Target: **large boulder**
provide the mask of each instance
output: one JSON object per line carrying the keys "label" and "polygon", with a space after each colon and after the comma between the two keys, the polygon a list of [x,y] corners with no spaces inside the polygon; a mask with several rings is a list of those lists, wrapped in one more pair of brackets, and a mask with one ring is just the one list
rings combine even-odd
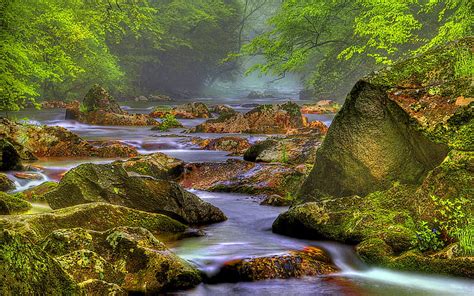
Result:
{"label": "large boulder", "polygon": [[[314,169],[304,183],[294,206],[278,217],[272,226],[275,232],[302,237],[334,240],[356,244],[358,253],[368,262],[401,269],[438,272],[445,263],[445,272],[470,277],[474,259],[472,255],[472,223],[474,219],[474,194],[472,189],[474,182],[474,105],[470,99],[474,96],[474,90],[471,77],[458,71],[457,64],[463,55],[470,55],[474,44],[473,37],[449,44],[364,78],[355,85],[333,123],[321,148],[317,151]],[[432,253],[453,242],[458,242],[461,252],[452,258],[432,257]]]}
{"label": "large boulder", "polygon": [[186,231],[187,227],[181,223],[167,216],[160,214],[145,212],[133,209],[106,203],[89,203],[66,208],[47,213],[31,215],[23,215],[7,216],[0,218],[0,228],[7,229],[11,229],[24,235],[33,241],[41,240],[55,230],[59,229],[80,227],[91,230],[102,231],[121,226],[137,227],[141,227],[145,228],[158,237],[166,237],[180,235]]}
{"label": "large boulder", "polygon": [[208,203],[203,201],[195,195],[183,189],[179,184],[169,181],[146,176],[129,176],[122,165],[112,164],[83,164],[65,173],[57,188],[45,194],[45,198],[53,209],[57,209],[79,204],[94,202],[106,202],[145,211],[165,214],[188,224],[204,224],[223,221],[227,218],[219,209]]}
{"label": "large boulder", "polygon": [[137,126],[152,126],[159,125],[159,123],[148,115],[142,114],[129,114],[121,109],[119,105],[110,95],[106,90],[98,85],[94,85],[85,96],[81,104],[73,104],[66,109],[66,114],[65,119],[74,120],[90,124],[101,125]]}
{"label": "large boulder", "polygon": [[201,282],[201,274],[197,269],[168,250],[165,245],[158,240],[147,229],[134,227],[120,227],[101,232],[93,231],[80,228],[57,230],[48,235],[40,244],[45,251],[54,256],[64,269],[73,277],[76,282],[82,282],[90,280],[100,280],[110,283],[116,284],[128,292],[137,293],[156,293],[192,287]]}
{"label": "large boulder", "polygon": [[45,252],[38,246],[30,242],[27,238],[9,230],[0,230],[0,260],[1,264],[0,273],[0,293],[3,295],[34,295],[38,294],[53,295],[80,295],[80,290],[71,278],[54,259]]}
{"label": "large boulder", "polygon": [[[0,135],[9,139],[10,145],[6,153],[9,153],[8,164],[9,168],[13,165],[18,166],[18,162],[22,159],[27,160],[33,160],[37,157],[78,157],[82,156],[103,157],[128,157],[138,155],[136,149],[125,145],[117,144],[98,147],[92,145],[67,129],[57,126],[41,126],[30,124],[21,124],[10,121],[4,118],[0,119]],[[5,139],[0,139],[0,150],[4,141],[8,143]]]}
{"label": "large boulder", "polygon": [[262,105],[255,108],[245,114],[238,113],[232,114],[225,114],[216,119],[209,120],[201,124],[190,130],[192,132],[223,133],[251,133],[255,134],[262,133],[286,133],[290,130],[304,127],[306,124],[306,120],[301,114],[299,106],[294,103],[288,102],[288,103],[277,105]]}
{"label": "large boulder", "polygon": [[297,278],[307,276],[318,276],[331,274],[339,271],[332,263],[328,255],[323,250],[313,247],[309,247],[300,251],[291,251],[286,254],[263,257],[259,257],[240,259],[225,263],[218,273],[210,278],[209,282],[215,283],[220,282],[230,282],[255,281],[273,279],[278,279]]}
{"label": "large boulder", "polygon": [[325,140],[318,152],[314,169],[300,192],[303,199],[326,195],[338,196],[363,195],[373,191],[388,189],[394,181],[406,184],[420,184],[430,171],[442,162],[449,150],[450,141],[472,120],[473,105],[456,104],[457,98],[474,96],[471,77],[461,77],[455,73],[456,56],[471,50],[473,40],[469,38],[432,51],[424,55],[399,63],[394,66],[364,78],[357,82],[347,97],[344,105],[333,121]]}
{"label": "large boulder", "polygon": [[25,191],[22,191],[22,197],[26,200],[30,202],[42,202],[42,203],[46,202],[44,195],[48,192],[49,192],[55,189],[58,185],[59,184],[53,181],[46,181],[34,187],[26,189]]}
{"label": "large boulder", "polygon": [[217,105],[211,106],[210,111],[219,115],[232,114],[238,113],[231,107],[231,106],[223,104],[219,104]]}

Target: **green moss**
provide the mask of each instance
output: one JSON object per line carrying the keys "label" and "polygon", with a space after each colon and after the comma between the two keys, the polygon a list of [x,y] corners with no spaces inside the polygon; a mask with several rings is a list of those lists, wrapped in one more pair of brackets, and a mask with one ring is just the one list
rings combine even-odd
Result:
{"label": "green moss", "polygon": [[0,192],[0,214],[15,214],[27,212],[33,206],[28,202],[26,201],[21,198],[22,195],[10,195],[3,192]]}
{"label": "green moss", "polygon": [[34,295],[40,293],[47,295],[80,295],[79,289],[57,262],[39,248],[23,237],[14,232],[4,230],[0,232],[0,260],[2,263],[2,268],[0,268],[0,293],[3,295]]}

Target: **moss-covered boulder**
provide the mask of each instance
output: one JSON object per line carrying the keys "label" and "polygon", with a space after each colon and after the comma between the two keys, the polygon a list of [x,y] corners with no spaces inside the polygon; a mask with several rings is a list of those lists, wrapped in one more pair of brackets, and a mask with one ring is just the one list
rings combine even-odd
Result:
{"label": "moss-covered boulder", "polygon": [[117,284],[110,283],[100,280],[95,279],[91,279],[80,283],[79,286],[83,292],[87,295],[94,295],[115,296],[126,296],[129,294]]}
{"label": "moss-covered boulder", "polygon": [[[138,155],[136,149],[122,144],[105,145],[96,147],[65,128],[57,126],[42,126],[30,124],[22,124],[14,122],[4,118],[0,118],[0,137],[4,137],[11,143],[9,152],[4,155],[17,155],[8,157],[10,170],[12,165],[18,166],[20,160],[34,160],[39,157],[129,157]],[[0,140],[0,148],[2,140]]]}
{"label": "moss-covered boulder", "polygon": [[[409,184],[421,184],[428,173],[442,162],[453,144],[462,142],[469,146],[462,150],[472,150],[472,138],[467,131],[472,130],[473,104],[456,104],[459,98],[474,97],[472,77],[456,73],[459,57],[471,54],[474,38],[466,38],[460,41],[451,43],[368,76],[356,83],[346,100],[344,105],[333,121],[323,145],[318,150],[314,169],[301,191],[302,199],[310,200],[322,195],[343,196],[356,194],[363,195],[373,191],[388,189],[394,181]],[[471,139],[455,140],[466,136]]]}
{"label": "moss-covered boulder", "polygon": [[128,292],[155,293],[188,288],[197,285],[201,280],[201,274],[196,268],[172,253],[146,229],[134,227],[120,227],[101,232],[88,230],[79,228],[59,230],[52,233],[40,243],[44,250],[55,256],[57,260],[70,275],[78,282],[90,280],[101,280],[118,285]]}
{"label": "moss-covered boulder", "polygon": [[0,218],[0,227],[6,229],[12,229],[27,236],[33,240],[38,240],[44,238],[53,231],[59,229],[82,227],[82,228],[99,231],[104,231],[119,226],[142,227],[147,229],[155,235],[162,237],[174,236],[183,234],[187,229],[185,225],[165,215],[140,211],[107,203],[88,203],[62,209],[51,212],[32,215],[25,215],[7,216]]}
{"label": "moss-covered boulder", "polygon": [[132,172],[141,175],[151,176],[158,179],[172,180],[176,180],[181,176],[184,171],[184,162],[178,159],[174,158],[162,153],[154,153],[152,154],[131,158],[125,161],[118,161],[113,164],[120,164],[128,173]]}
{"label": "moss-covered boulder", "polygon": [[[0,171],[13,170],[22,168],[21,161],[22,160],[20,155],[14,145],[4,138],[0,139]],[[4,121],[4,119],[1,120]]]}
{"label": "moss-covered boulder", "polygon": [[83,164],[67,172],[61,180],[58,187],[44,195],[50,206],[55,209],[91,202],[106,202],[150,212],[161,213],[188,224],[204,224],[223,221],[227,218],[219,209],[208,203],[203,201],[195,195],[185,190],[178,184],[170,181],[158,179],[146,176],[129,176],[122,165],[112,164]]}
{"label": "moss-covered boulder", "polygon": [[221,115],[219,118],[209,120],[193,128],[190,132],[224,133],[274,133],[278,134],[287,132],[290,130],[304,127],[306,123],[305,119],[301,114],[299,106],[294,103],[288,102],[288,103],[277,105],[262,105],[255,108],[245,114],[237,113]]}
{"label": "moss-covered boulder", "polygon": [[22,197],[26,200],[30,202],[46,202],[46,200],[43,195],[55,189],[58,185],[58,183],[53,181],[46,181],[37,186],[28,189],[22,192]]}
{"label": "moss-covered boulder", "polygon": [[0,273],[0,293],[3,295],[34,295],[38,294],[53,295],[80,295],[80,289],[56,261],[39,247],[30,242],[27,238],[9,230],[0,230],[0,260],[1,264]]}
{"label": "moss-covered boulder", "polygon": [[[471,99],[474,95],[474,90],[471,77],[457,71],[459,61],[466,56],[472,60],[473,38],[465,38],[373,74],[361,80],[355,85],[333,123],[322,146],[318,149],[314,168],[302,187],[294,207],[278,217],[272,226],[275,232],[305,237],[322,238],[357,244],[356,250],[365,261],[399,269],[440,272],[445,263],[444,273],[472,277],[472,224],[474,220],[474,126],[474,104]],[[434,254],[443,247],[457,241],[461,251],[451,258],[443,258]]]}
{"label": "moss-covered boulder", "polygon": [[278,162],[296,164],[308,163],[313,164],[315,160],[316,151],[322,143],[322,135],[310,135],[308,136],[290,136],[283,138],[273,137],[256,143],[249,148],[244,154],[244,160],[258,162]]}
{"label": "moss-covered boulder", "polygon": [[7,191],[11,190],[15,188],[15,186],[12,180],[9,179],[8,176],[2,173],[0,173],[0,191]]}
{"label": "moss-covered boulder", "polygon": [[160,124],[150,116],[143,114],[129,114],[121,109],[119,105],[106,90],[98,85],[94,85],[85,96],[81,104],[73,104],[66,109],[66,114],[65,119],[74,120],[90,124],[101,125],[137,126],[154,126]]}
{"label": "moss-covered boulder", "polygon": [[328,255],[323,250],[313,247],[309,247],[300,251],[291,251],[287,254],[264,257],[259,257],[242,259],[226,262],[221,268],[216,275],[212,276],[208,281],[213,283],[220,282],[230,282],[255,281],[273,279],[278,279],[295,278],[307,276],[316,276],[325,275],[337,272],[338,270],[332,263]]}
{"label": "moss-covered boulder", "polygon": [[162,118],[169,114],[171,114],[177,118],[184,119],[206,118],[210,118],[213,116],[205,103],[199,102],[192,102],[190,103],[183,104],[172,108],[168,106],[158,106],[154,108],[150,114],[151,117],[158,118]]}
{"label": "moss-covered boulder", "polygon": [[28,202],[24,200],[20,197],[16,195],[12,195],[2,192],[0,192],[0,215],[7,215],[18,214],[26,212],[30,209],[31,209],[32,205]]}

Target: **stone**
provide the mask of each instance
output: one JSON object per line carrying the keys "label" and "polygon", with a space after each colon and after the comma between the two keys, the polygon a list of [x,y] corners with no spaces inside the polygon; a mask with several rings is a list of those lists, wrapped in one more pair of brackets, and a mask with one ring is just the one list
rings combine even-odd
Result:
{"label": "stone", "polygon": [[304,104],[301,108],[301,113],[304,114],[327,114],[336,113],[340,110],[341,106],[337,103],[331,100],[321,100],[314,104]]}
{"label": "stone", "polygon": [[106,203],[88,203],[57,210],[51,212],[32,215],[25,215],[7,216],[0,218],[0,226],[4,229],[10,229],[22,234],[34,241],[38,241],[49,235],[52,231],[60,229],[81,227],[87,229],[98,231],[104,231],[119,226],[142,227],[148,230],[159,237],[181,236],[187,229],[185,225],[167,216],[160,214],[145,212],[133,209]]}
{"label": "stone", "polygon": [[[38,157],[81,157],[85,156],[90,157],[128,157],[138,155],[136,149],[125,145],[108,145],[96,147],[92,145],[67,129],[57,126],[40,126],[29,124],[21,124],[13,122],[3,118],[0,121],[0,135],[8,138],[11,143],[10,147],[16,151],[15,155],[8,158],[11,161],[15,160],[17,167],[20,160],[34,160]],[[2,141],[5,140],[0,140],[0,148]]]}
{"label": "stone", "polygon": [[94,295],[115,296],[126,296],[129,294],[116,284],[110,283],[103,281],[95,279],[91,279],[80,283],[79,286],[83,292],[89,295]]}
{"label": "stone", "polygon": [[93,202],[106,202],[149,212],[162,213],[187,224],[205,224],[223,221],[227,218],[219,209],[208,203],[203,201],[195,195],[185,190],[178,184],[170,181],[144,176],[129,176],[121,165],[111,164],[82,164],[66,173],[61,180],[58,187],[44,195],[50,206],[54,209],[62,208],[74,205]]}
{"label": "stone", "polygon": [[0,191],[7,191],[11,190],[15,188],[15,186],[12,180],[9,179],[8,176],[2,173],[0,173]]}
{"label": "stone", "polygon": [[15,195],[11,195],[0,191],[0,215],[9,215],[18,214],[26,212],[32,208],[31,204],[19,197]]}
{"label": "stone", "polygon": [[242,155],[250,146],[248,139],[241,137],[221,137],[219,138],[209,138],[205,139],[199,138],[193,138],[192,143],[199,146],[201,149],[208,150],[215,150],[226,151],[231,152],[232,155]]}
{"label": "stone", "polygon": [[51,181],[46,181],[34,187],[27,189],[21,193],[24,199],[30,202],[46,202],[46,199],[44,198],[44,194],[51,191],[57,187],[58,183]]}
{"label": "stone", "polygon": [[218,273],[210,278],[209,282],[213,283],[228,282],[257,281],[262,280],[296,278],[307,276],[318,276],[330,274],[337,272],[338,270],[332,263],[327,254],[320,249],[313,247],[309,247],[300,251],[291,251],[283,255],[277,255],[265,257],[259,257],[239,259],[225,263]]}
{"label": "stone", "polygon": [[295,193],[303,181],[305,176],[290,166],[277,164],[259,164],[237,160],[229,160],[224,163],[199,163],[191,164],[186,167],[186,172],[181,182],[184,187],[189,188],[219,192],[229,192],[242,193],[254,195],[263,195],[267,196],[275,194],[282,196]]}
{"label": "stone", "polygon": [[159,106],[154,109],[150,114],[151,117],[156,117],[160,118],[164,117],[168,114],[172,114],[177,118],[184,119],[207,118],[211,118],[212,115],[208,108],[204,103],[198,102],[193,102],[191,103],[184,104],[171,108],[164,106]]}
{"label": "stone", "polygon": [[178,159],[169,156],[163,153],[155,153],[147,155],[141,156],[128,159],[124,161],[120,160],[113,163],[122,166],[127,172],[132,173],[132,172],[141,175],[150,176],[158,179],[173,180],[180,178],[184,171],[184,162]]}
{"label": "stone", "polygon": [[40,293],[48,295],[58,295],[62,294],[69,295],[80,295],[80,289],[56,261],[39,247],[30,242],[27,238],[9,230],[4,229],[0,231],[0,260],[2,263],[2,268],[0,268],[0,291],[2,295],[32,295]]}
{"label": "stone", "polygon": [[0,139],[0,171],[5,171],[10,170],[21,169],[22,165],[21,164],[21,159],[20,155],[17,150],[12,143],[11,143],[6,139]]}
{"label": "stone", "polygon": [[223,104],[221,104],[212,106],[211,105],[210,112],[218,114],[218,115],[233,114],[237,113],[231,106]]}
{"label": "stone", "polygon": [[290,130],[304,127],[306,123],[305,118],[301,115],[299,105],[289,102],[288,103],[277,105],[261,105],[244,114],[239,113],[231,114],[225,114],[216,119],[211,119],[201,124],[190,130],[190,132],[219,133],[229,133],[274,134],[285,133]]}

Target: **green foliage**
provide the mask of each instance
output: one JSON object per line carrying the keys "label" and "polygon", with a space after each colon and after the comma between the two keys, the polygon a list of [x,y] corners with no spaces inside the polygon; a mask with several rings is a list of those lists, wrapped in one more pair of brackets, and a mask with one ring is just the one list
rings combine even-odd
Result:
{"label": "green foliage", "polygon": [[441,234],[439,230],[435,228],[431,228],[426,221],[422,221],[418,223],[416,232],[417,244],[420,251],[426,251],[431,250],[435,251],[440,249],[444,247],[444,243],[441,238]]}
{"label": "green foliage", "polygon": [[86,105],[82,103],[79,105],[79,109],[81,113],[85,113],[88,112],[88,109]]}
{"label": "green foliage", "polygon": [[280,161],[282,163],[288,163],[289,160],[287,152],[287,148],[286,145],[283,145],[282,147]]}
{"label": "green foliage", "polygon": [[457,78],[464,77],[468,77],[473,78],[474,72],[474,60],[472,54],[472,52],[468,50],[462,50],[457,52],[456,62],[454,66],[454,71],[455,75]]}
{"label": "green foliage", "polygon": [[461,255],[468,256],[474,256],[474,221],[471,220],[464,228],[458,230],[457,233],[457,238],[459,241],[459,243]]}
{"label": "green foliage", "polygon": [[162,120],[160,125],[158,127],[159,130],[163,131],[167,131],[171,128],[181,127],[181,124],[176,118],[173,114],[169,113],[165,115],[165,116]]}
{"label": "green foliage", "polygon": [[98,1],[76,0],[69,1],[55,0],[36,1],[2,0],[0,4],[0,111],[19,110],[35,98],[74,99],[82,96],[91,85],[97,83],[117,94],[130,95],[134,92],[152,92],[157,86],[166,89],[176,83],[184,88],[199,87],[208,79],[219,72],[224,65],[219,62],[231,51],[235,51],[240,5],[237,0],[187,1],[182,0],[136,1]]}
{"label": "green foliage", "polygon": [[469,216],[465,213],[464,207],[468,205],[469,201],[468,199],[461,197],[453,200],[440,198],[434,195],[431,195],[431,199],[432,199],[437,208],[435,212],[436,218],[433,220],[439,225],[440,229],[446,232],[449,237],[455,237],[459,229],[462,229],[468,222]]}
{"label": "green foliage", "polygon": [[[252,67],[248,70],[283,75],[288,72],[294,72],[302,74],[309,88],[313,88],[319,97],[340,96],[345,95],[354,81],[376,67],[376,64],[392,64],[394,60],[424,52],[446,42],[471,35],[474,22],[472,15],[472,1],[458,0],[432,0],[428,1],[412,0],[397,0],[393,1],[367,0],[346,1],[342,0],[288,0],[283,2],[279,10],[269,21],[271,27],[243,47],[242,55],[264,55],[265,62]],[[472,70],[472,63],[464,55],[459,62],[459,72],[465,74],[468,69]]]}

